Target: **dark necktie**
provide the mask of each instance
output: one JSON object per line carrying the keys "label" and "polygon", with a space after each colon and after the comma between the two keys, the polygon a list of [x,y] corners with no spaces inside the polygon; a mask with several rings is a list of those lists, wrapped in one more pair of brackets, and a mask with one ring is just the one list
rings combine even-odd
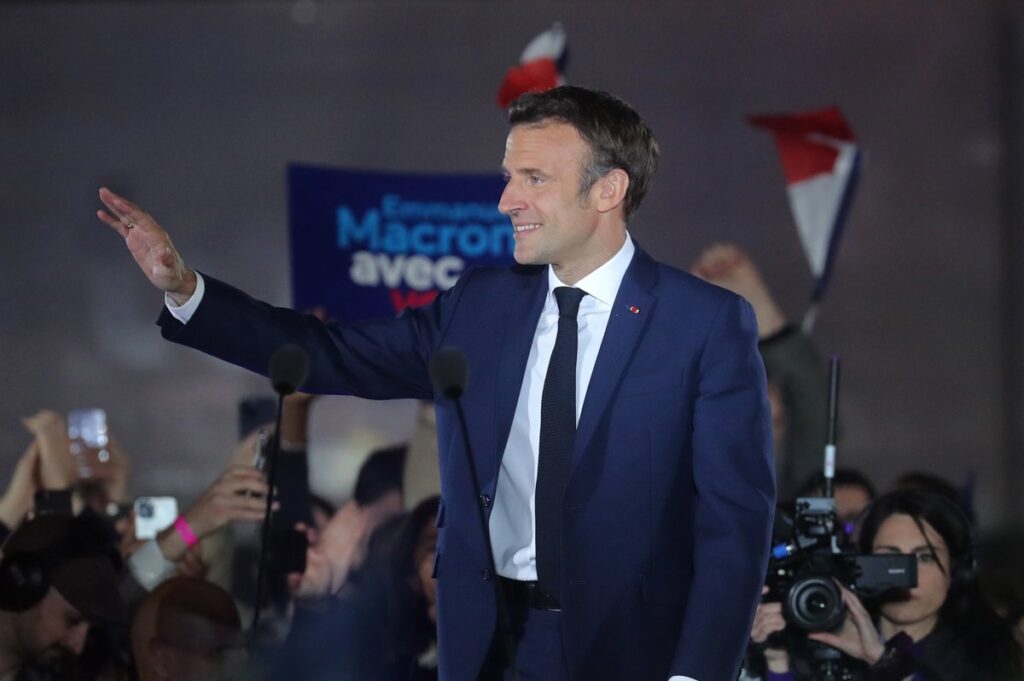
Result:
{"label": "dark necktie", "polygon": [[577,311],[581,300],[586,294],[583,290],[569,287],[557,287],[553,292],[559,308],[557,335],[544,382],[541,407],[538,469],[535,495],[536,563],[539,582],[546,591],[557,599],[560,585],[561,527],[563,500],[576,430],[576,372],[578,337]]}

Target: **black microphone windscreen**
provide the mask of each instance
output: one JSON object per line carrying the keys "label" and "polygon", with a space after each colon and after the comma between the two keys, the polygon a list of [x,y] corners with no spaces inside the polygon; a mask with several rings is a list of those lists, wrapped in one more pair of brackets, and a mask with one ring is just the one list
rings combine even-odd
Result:
{"label": "black microphone windscreen", "polygon": [[310,365],[309,355],[304,348],[294,344],[284,344],[272,356],[269,363],[269,375],[273,388],[278,394],[285,395],[293,393],[304,383],[308,376]]}
{"label": "black microphone windscreen", "polygon": [[469,367],[464,353],[457,348],[449,346],[437,350],[431,359],[429,368],[431,379],[436,389],[451,400],[462,396],[467,386],[469,374]]}

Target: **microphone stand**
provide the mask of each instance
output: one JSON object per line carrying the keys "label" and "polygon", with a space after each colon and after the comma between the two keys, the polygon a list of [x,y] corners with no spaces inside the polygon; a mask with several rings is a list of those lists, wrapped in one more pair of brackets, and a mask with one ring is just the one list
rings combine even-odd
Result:
{"label": "microphone stand", "polygon": [[275,426],[268,450],[267,461],[267,473],[268,491],[266,498],[264,518],[261,530],[261,537],[258,564],[255,603],[251,629],[253,636],[258,636],[258,630],[263,600],[267,555],[267,547],[270,535],[272,506],[276,480],[277,463],[280,446],[280,435],[282,419],[284,392],[278,392],[278,402]]}
{"label": "microphone stand", "polygon": [[511,621],[503,588],[500,582],[494,557],[491,535],[482,502],[483,494],[473,454],[467,425],[461,401],[462,389],[448,389],[443,392],[454,402],[463,439],[476,501],[477,512],[485,541],[486,552],[488,556],[494,587],[498,618],[499,634],[503,642],[507,665],[511,671],[514,681],[519,679],[516,663],[516,645],[511,626]]}

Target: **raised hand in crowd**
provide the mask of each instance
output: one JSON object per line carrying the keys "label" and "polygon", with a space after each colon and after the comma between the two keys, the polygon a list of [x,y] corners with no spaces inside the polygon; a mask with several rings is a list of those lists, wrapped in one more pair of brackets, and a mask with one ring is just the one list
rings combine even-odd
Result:
{"label": "raised hand in crowd", "polygon": [[62,490],[71,488],[78,480],[78,473],[75,461],[70,452],[70,441],[67,430],[67,425],[63,416],[53,410],[42,410],[22,420],[24,427],[34,436],[39,447],[39,485],[42,490]]}
{"label": "raised hand in crowd", "polygon": [[306,558],[306,570],[302,573],[290,573],[287,577],[287,583],[291,596],[298,601],[314,601],[324,598],[332,593],[332,574],[330,562],[322,549],[317,546],[318,538],[316,531],[300,523],[295,529],[306,532],[308,543]]}
{"label": "raised hand in crowd", "polygon": [[307,569],[303,575],[293,574],[289,576],[289,585],[295,598],[309,600],[338,593],[346,583],[353,571],[363,560],[370,537],[378,527],[396,513],[382,504],[377,503],[362,506],[352,499],[342,506],[329,521],[320,535],[310,534],[311,542],[307,554]]}
{"label": "raised hand in crowd", "polygon": [[188,268],[172,243],[169,236],[149,214],[138,206],[105,188],[100,188],[98,197],[108,209],[96,211],[99,219],[114,229],[125,241],[126,245],[139,267],[154,286],[167,293],[176,304],[183,305],[194,293],[197,281],[195,272]]}
{"label": "raised hand in crowd", "polygon": [[[246,465],[230,465],[193,505],[182,514],[191,531],[200,540],[232,521],[262,521],[265,511],[265,496],[268,492],[268,487],[262,472]],[[172,526],[158,535],[158,543],[164,556],[173,563],[184,557],[188,547],[178,531]]]}
{"label": "raised hand in crowd", "polygon": [[308,439],[308,428],[309,410],[317,396],[312,394],[296,392],[284,397],[281,428],[281,436],[282,448],[285,452],[291,449],[305,449]]}
{"label": "raised hand in crowd", "polygon": [[120,442],[115,436],[111,434],[108,441],[107,449],[109,457],[106,463],[106,472],[101,482],[108,502],[122,504],[129,501],[129,483],[131,468],[130,459]]}
{"label": "raised hand in crowd", "polygon": [[759,335],[763,340],[781,331],[786,325],[785,315],[772,296],[759,271],[746,253],[734,244],[715,244],[705,250],[691,268],[691,273],[695,275],[744,297],[752,306],[755,312]]}
{"label": "raised hand in crowd", "polygon": [[34,495],[38,488],[37,482],[40,448],[37,440],[33,440],[20,457],[16,465],[6,490],[0,500],[0,520],[9,531],[15,529],[33,508]]}

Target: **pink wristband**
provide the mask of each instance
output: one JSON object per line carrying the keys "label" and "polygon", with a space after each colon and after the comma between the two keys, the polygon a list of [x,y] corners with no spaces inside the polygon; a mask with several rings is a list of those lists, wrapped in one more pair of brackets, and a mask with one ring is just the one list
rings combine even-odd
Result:
{"label": "pink wristband", "polygon": [[183,516],[179,515],[174,522],[174,526],[178,534],[189,548],[193,547],[200,542],[199,540],[186,520]]}

